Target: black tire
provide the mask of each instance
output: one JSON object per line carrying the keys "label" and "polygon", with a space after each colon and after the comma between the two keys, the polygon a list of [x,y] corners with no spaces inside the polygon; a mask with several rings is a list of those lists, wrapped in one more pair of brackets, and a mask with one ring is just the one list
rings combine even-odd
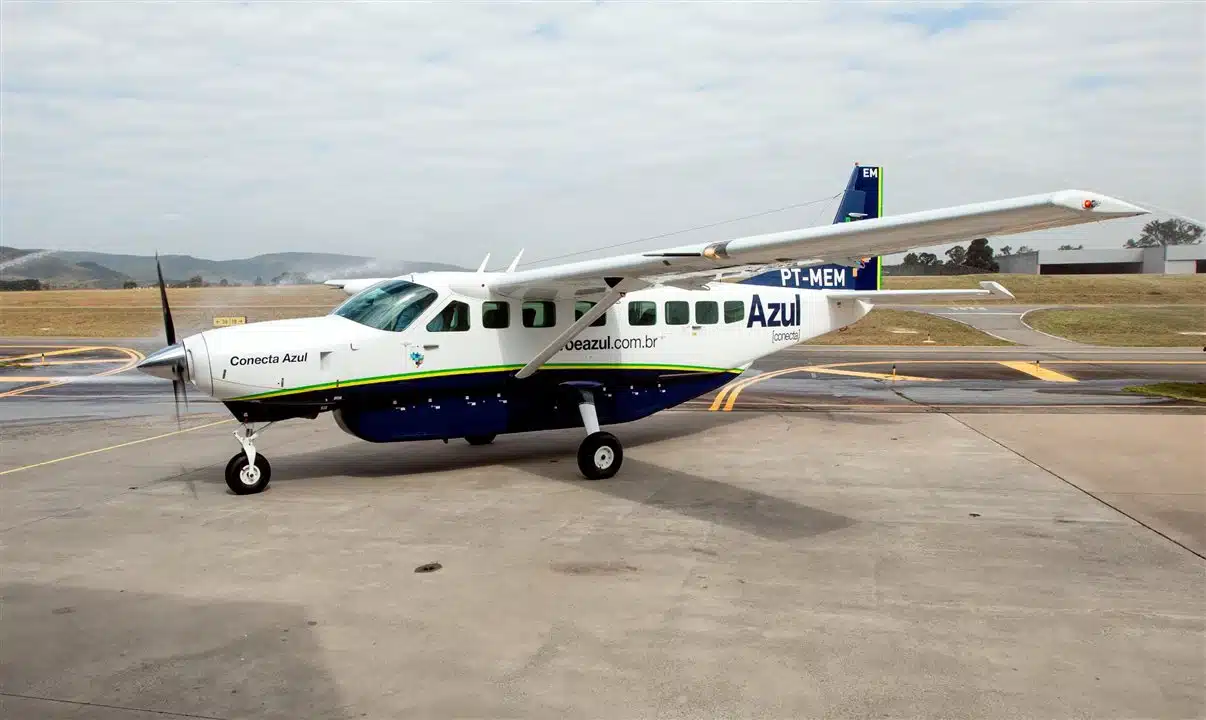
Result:
{"label": "black tire", "polygon": [[599,431],[588,436],[581,444],[578,450],[577,457],[579,469],[587,479],[595,480],[609,478],[615,475],[619,470],[623,460],[623,451],[621,443],[615,436],[607,432]]}
{"label": "black tire", "polygon": [[226,467],[225,474],[226,483],[233,493],[240,495],[255,494],[263,491],[268,486],[271,476],[271,465],[263,454],[256,453],[255,470],[258,470],[258,476],[251,483],[244,479],[243,472],[249,465],[245,452],[240,452],[231,458]]}
{"label": "black tire", "polygon": [[496,438],[496,434],[490,434],[488,435],[482,435],[466,436],[465,439],[470,445],[478,446],[491,444]]}

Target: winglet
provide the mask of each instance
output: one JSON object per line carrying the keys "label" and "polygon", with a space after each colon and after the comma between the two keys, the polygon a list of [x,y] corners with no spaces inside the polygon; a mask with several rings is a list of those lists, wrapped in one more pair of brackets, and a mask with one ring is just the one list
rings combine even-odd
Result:
{"label": "winglet", "polygon": [[488,262],[490,258],[490,253],[487,253],[477,271],[479,273],[484,273]]}
{"label": "winglet", "polygon": [[981,288],[989,292],[991,297],[1001,299],[1015,299],[1014,295],[999,283],[994,281],[981,281],[979,284]]}
{"label": "winglet", "polygon": [[521,248],[519,252],[509,265],[506,270],[507,273],[513,272],[516,268],[525,250]]}

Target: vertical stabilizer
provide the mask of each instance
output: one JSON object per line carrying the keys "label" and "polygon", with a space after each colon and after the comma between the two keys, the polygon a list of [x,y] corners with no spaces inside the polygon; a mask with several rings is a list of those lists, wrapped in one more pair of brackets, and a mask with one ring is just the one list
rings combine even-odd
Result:
{"label": "vertical stabilizer", "polygon": [[[809,289],[880,290],[882,273],[879,256],[851,259],[851,264],[833,264],[787,267],[768,271],[742,281],[740,283]],[[864,166],[855,164],[833,220],[834,224],[882,217],[883,185],[882,167],[877,166]]]}

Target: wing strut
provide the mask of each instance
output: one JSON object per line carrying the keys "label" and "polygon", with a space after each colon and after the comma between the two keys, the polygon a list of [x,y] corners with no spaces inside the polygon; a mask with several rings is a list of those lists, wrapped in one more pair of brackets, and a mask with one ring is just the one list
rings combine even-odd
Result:
{"label": "wing strut", "polygon": [[620,299],[630,289],[625,282],[618,282],[610,287],[598,302],[580,318],[572,324],[522,368],[516,373],[516,378],[523,379],[533,374],[567,343],[579,334]]}

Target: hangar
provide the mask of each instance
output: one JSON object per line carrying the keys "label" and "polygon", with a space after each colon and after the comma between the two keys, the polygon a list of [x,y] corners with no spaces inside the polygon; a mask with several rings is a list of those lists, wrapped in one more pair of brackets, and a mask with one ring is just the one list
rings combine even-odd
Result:
{"label": "hangar", "polygon": [[1054,275],[1059,274],[1116,274],[1133,273],[1156,274],[1187,274],[1206,273],[1206,244],[1158,246],[1143,248],[1060,250],[1041,250],[1018,254],[994,257],[1001,273]]}

